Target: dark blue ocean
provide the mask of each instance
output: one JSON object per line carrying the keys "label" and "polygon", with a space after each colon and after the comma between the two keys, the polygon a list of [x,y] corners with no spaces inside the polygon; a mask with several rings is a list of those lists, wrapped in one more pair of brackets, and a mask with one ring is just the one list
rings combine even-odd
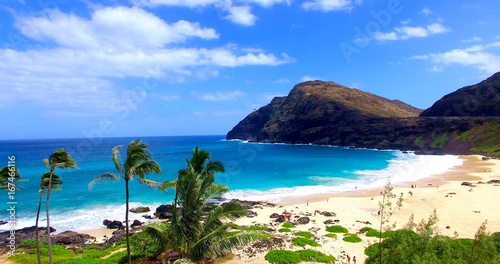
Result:
{"label": "dark blue ocean", "polygon": [[[383,151],[325,146],[274,144],[259,144],[240,141],[226,141],[223,136],[181,136],[177,137],[145,137],[141,139],[148,144],[153,157],[161,166],[163,174],[150,174],[146,178],[156,181],[176,180],[178,170],[186,167],[185,159],[191,157],[193,149],[197,146],[210,152],[213,159],[222,161],[226,168],[226,173],[216,175],[216,182],[229,186],[231,191],[224,197],[254,200],[265,200],[278,202],[281,197],[353,190],[355,186],[359,189],[381,186],[389,179],[393,182],[409,181],[443,172],[453,166],[462,164],[456,156],[419,156],[398,151]],[[68,170],[56,169],[55,173],[59,175],[63,182],[62,191],[52,191],[51,196],[51,223],[58,231],[73,230],[86,230],[101,227],[103,219],[124,220],[125,186],[123,181],[96,184],[92,191],[88,191],[88,184],[93,178],[106,172],[116,172],[111,157],[113,146],[124,145],[121,157],[125,158],[127,144],[137,138],[104,138],[100,139],[56,139],[0,141],[0,161],[1,167],[7,166],[8,156],[15,155],[16,165],[22,177],[29,181],[17,182],[22,188],[15,196],[17,202],[16,219],[18,228],[34,225],[39,198],[39,187],[41,175],[48,171],[43,162],[54,151],[63,147],[77,162],[78,170]],[[172,189],[167,193],[141,185],[136,181],[132,181],[130,187],[130,196],[131,206],[150,206],[153,210],[159,205],[171,202],[173,195]],[[0,198],[6,210],[1,210],[0,220],[7,220],[7,208],[8,196],[7,191],[1,189]],[[146,220],[140,214],[131,214],[132,219]],[[41,225],[45,225],[45,212],[42,208]],[[7,229],[7,226],[0,226],[0,230]]]}

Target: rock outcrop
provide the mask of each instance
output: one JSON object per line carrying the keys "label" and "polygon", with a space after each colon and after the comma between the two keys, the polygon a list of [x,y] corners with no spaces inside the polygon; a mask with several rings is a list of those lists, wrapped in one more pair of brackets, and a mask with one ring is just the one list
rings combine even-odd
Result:
{"label": "rock outcrop", "polygon": [[472,116],[479,117],[500,117],[500,71],[487,79],[475,85],[464,87],[456,91],[445,96],[433,104],[433,106],[423,112],[420,116],[425,117],[468,117]]}
{"label": "rock outcrop", "polygon": [[[270,104],[253,112],[240,122],[228,133],[226,138],[270,143],[313,144],[323,145],[350,146],[364,148],[412,150],[427,154],[482,154],[496,156],[500,155],[500,125],[497,121],[481,117],[476,118],[436,117],[419,117],[423,111],[397,100],[391,100],[331,82],[310,81],[296,85],[287,96],[274,98]],[[488,91],[498,88],[497,74],[483,83],[482,87],[490,87]]]}

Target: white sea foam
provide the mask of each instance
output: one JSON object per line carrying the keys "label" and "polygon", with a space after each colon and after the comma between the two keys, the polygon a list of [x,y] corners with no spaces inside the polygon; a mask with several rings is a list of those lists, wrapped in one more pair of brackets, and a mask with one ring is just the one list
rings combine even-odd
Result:
{"label": "white sea foam", "polygon": [[[56,233],[57,233],[69,230],[76,231],[84,231],[103,227],[103,219],[125,221],[125,204],[122,205],[118,205],[96,206],[91,208],[79,209],[62,213],[55,211],[51,211],[51,226],[57,230]],[[153,214],[155,210],[160,204],[150,204],[146,205],[141,203],[130,203],[130,208],[133,208],[141,206],[148,206],[152,211],[145,213],[133,213],[129,212],[129,222],[131,225],[134,220],[138,220],[142,222],[146,222],[150,221],[143,217],[144,214]],[[35,217],[31,218],[22,218],[16,220],[16,228],[18,229],[26,227],[34,226],[35,222]],[[39,226],[46,226],[45,212],[43,212],[40,218]],[[0,226],[0,228],[8,228],[5,226]]]}
{"label": "white sea foam", "polygon": [[[300,186],[289,188],[277,188],[266,191],[252,190],[238,190],[232,191],[223,197],[228,199],[263,200],[274,202],[278,202],[284,197],[301,196],[318,193],[332,193],[362,189],[384,186],[389,178],[392,183],[398,183],[411,181],[442,173],[455,166],[461,165],[463,161],[457,156],[432,156],[416,155],[409,153],[395,152],[396,157],[389,161],[389,166],[381,170],[371,170],[347,172],[353,174],[353,179],[348,179],[337,177],[310,177],[311,186]],[[124,221],[125,204],[119,205],[96,206],[62,213],[55,210],[51,212],[51,225],[59,232],[68,230],[81,231],[103,227],[102,223],[104,219]],[[161,204],[153,204],[131,203],[130,208],[141,206],[149,206],[152,211],[147,213],[129,213],[130,223],[134,220],[147,221],[142,215],[151,214]],[[35,216],[16,219],[16,228],[34,226]],[[40,220],[40,226],[45,226],[45,213],[43,213]],[[0,231],[5,231],[8,225],[0,226]]]}
{"label": "white sea foam", "polygon": [[464,162],[457,156],[447,155],[441,156],[419,155],[397,151],[395,153],[396,157],[389,161],[389,166],[381,170],[354,171],[355,179],[347,179],[336,177],[310,177],[311,182],[311,186],[300,186],[288,188],[277,188],[266,191],[252,190],[235,190],[223,196],[227,199],[258,200],[264,200],[272,202],[279,202],[283,197],[302,196],[319,193],[334,193],[346,191],[351,191],[355,189],[365,189],[383,186],[390,180],[393,184],[417,180],[442,173],[452,168],[460,165]]}

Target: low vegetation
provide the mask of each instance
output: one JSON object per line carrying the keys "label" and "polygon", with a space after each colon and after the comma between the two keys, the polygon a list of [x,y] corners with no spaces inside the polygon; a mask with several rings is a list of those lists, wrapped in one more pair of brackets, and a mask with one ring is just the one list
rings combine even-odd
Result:
{"label": "low vegetation", "polygon": [[304,246],[309,245],[313,247],[318,247],[322,246],[315,241],[310,239],[309,239],[301,237],[297,237],[293,238],[293,245],[301,247],[306,247]]}
{"label": "low vegetation", "polygon": [[435,233],[434,228],[437,219],[434,215],[429,218],[429,221],[416,225],[410,222],[405,229],[396,231],[380,243],[374,244],[365,249],[365,253],[368,257],[366,261],[367,264],[384,263],[388,264],[403,263],[451,263],[462,264],[485,263],[489,264],[500,263],[500,233],[498,232],[490,235],[485,232],[487,223],[483,223],[476,234],[474,239],[461,239],[444,236]]}
{"label": "low vegetation", "polygon": [[281,226],[284,228],[295,228],[296,226],[288,222],[286,222]]}
{"label": "low vegetation", "polygon": [[394,231],[387,231],[382,233],[382,234],[377,230],[374,229],[370,227],[365,227],[358,230],[363,234],[364,232],[367,237],[375,237],[379,238],[380,237],[384,238],[392,236],[394,233]]}
{"label": "low vegetation", "polygon": [[311,234],[313,233],[305,231],[302,231],[294,233],[295,236],[299,236],[309,239],[311,239],[313,235]]}
{"label": "low vegetation", "polygon": [[283,233],[287,232],[291,232],[292,231],[288,228],[282,228],[278,230],[278,232]]}
{"label": "low vegetation", "polygon": [[272,250],[266,254],[265,258],[268,262],[273,263],[298,263],[302,261],[312,262],[315,261],[315,262],[330,263],[336,260],[334,257],[326,255],[320,252],[312,250],[301,250],[297,251],[281,250]]}
{"label": "low vegetation", "polygon": [[345,228],[339,225],[333,225],[335,226],[331,226],[327,228],[326,229],[327,232],[336,233],[348,233],[348,230]]}
{"label": "low vegetation", "polygon": [[346,236],[343,239],[344,241],[352,243],[358,243],[362,241],[363,240],[356,235],[354,234],[350,234]]}
{"label": "low vegetation", "polygon": [[[126,248],[126,243],[125,238],[117,242],[115,246],[107,248],[95,245],[84,247],[79,249],[75,252],[67,249],[63,246],[59,245],[52,245],[53,261],[54,264],[87,264],[96,263],[97,258],[101,264],[107,264],[126,263],[127,260],[125,251],[114,254],[110,257],[105,259],[100,259],[103,257],[109,255],[114,251]],[[19,253],[9,259],[17,263],[37,263],[36,246],[36,239],[28,239],[21,242],[19,249]],[[42,263],[49,263],[49,253],[47,241],[41,241],[40,252]],[[139,257],[138,253],[135,258]]]}

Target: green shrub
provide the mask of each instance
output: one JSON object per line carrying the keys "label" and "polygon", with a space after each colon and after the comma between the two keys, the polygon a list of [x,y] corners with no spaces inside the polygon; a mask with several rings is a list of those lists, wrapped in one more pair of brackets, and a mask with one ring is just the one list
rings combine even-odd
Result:
{"label": "green shrub", "polygon": [[326,227],[326,231],[333,233],[348,233],[348,230],[345,228],[341,226],[337,225],[333,226],[331,226],[327,228]]}
{"label": "green shrub", "polygon": [[309,239],[301,237],[295,237],[297,238],[293,238],[293,245],[297,246],[304,247],[307,245],[314,246],[312,247],[317,247],[322,246],[315,241],[310,239]]}
{"label": "green shrub", "polygon": [[159,255],[163,249],[162,247],[157,240],[154,239],[149,235],[145,232],[140,232],[130,237],[130,240],[132,248],[132,253],[143,257],[153,257]]}
{"label": "green shrub", "polygon": [[362,234],[366,233],[373,230],[376,230],[370,227],[364,227],[362,228],[358,231]]}
{"label": "green shrub", "polygon": [[292,231],[288,228],[282,228],[277,231],[281,233],[286,232],[290,232]]}
{"label": "green shrub", "polygon": [[358,243],[362,241],[363,240],[356,235],[349,235],[351,236],[347,236],[343,238],[344,241],[352,243]]}
{"label": "green shrub", "polygon": [[285,222],[282,226],[282,227],[287,228],[294,228],[296,227],[292,224],[288,222]]}
{"label": "green shrub", "polygon": [[328,233],[330,234],[326,234],[325,237],[336,238],[337,238],[337,234],[333,233]]}
{"label": "green shrub", "polygon": [[297,263],[301,262],[301,258],[299,253],[291,251],[285,250],[272,250],[265,255],[265,260],[266,260],[271,263]]}
{"label": "green shrub", "polygon": [[294,233],[295,236],[299,236],[309,239],[313,237],[311,236],[313,236],[311,232],[301,231],[302,232],[298,232]]}
{"label": "green shrub", "polygon": [[379,253],[380,249],[380,244],[378,243],[374,244],[373,244],[366,248],[364,252],[365,254],[366,255],[370,257],[370,256],[374,256]]}
{"label": "green shrub", "polygon": [[302,260],[302,261],[313,262],[313,257],[317,258],[316,259],[315,261],[317,262],[321,262],[328,263],[332,262],[336,260],[335,257],[326,255],[320,252],[312,250],[300,250],[295,252],[299,253]]}
{"label": "green shrub", "polygon": [[382,233],[382,236],[380,236],[380,232],[374,229],[371,230],[366,233],[367,238],[368,237],[370,237],[385,238],[390,237],[394,235],[395,231],[387,231]]}

